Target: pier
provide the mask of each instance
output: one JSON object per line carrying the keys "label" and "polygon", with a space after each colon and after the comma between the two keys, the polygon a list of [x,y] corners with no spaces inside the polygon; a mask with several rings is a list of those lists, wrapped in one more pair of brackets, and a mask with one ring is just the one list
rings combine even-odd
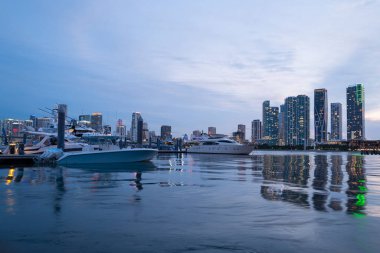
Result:
{"label": "pier", "polygon": [[39,157],[38,155],[0,155],[0,166],[2,165],[6,165],[8,166],[10,165],[17,166],[15,165],[31,166],[35,164]]}

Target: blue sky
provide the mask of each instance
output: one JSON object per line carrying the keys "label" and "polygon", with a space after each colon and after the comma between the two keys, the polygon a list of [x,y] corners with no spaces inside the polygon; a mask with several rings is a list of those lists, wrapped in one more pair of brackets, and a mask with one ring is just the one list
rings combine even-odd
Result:
{"label": "blue sky", "polygon": [[2,106],[0,112],[0,118],[27,118],[30,114],[43,115],[37,108],[50,107],[57,103],[68,103],[70,116],[75,117],[83,113],[102,112],[106,123],[115,125],[117,118],[123,118],[129,128],[132,112],[139,110],[151,129],[157,131],[162,124],[171,124],[175,136],[197,129],[206,130],[208,126],[216,126],[219,133],[231,134],[240,122],[246,125],[250,132],[250,121],[261,117],[261,105],[264,100],[271,100],[272,105],[279,106],[287,96],[306,94],[312,98],[314,88],[328,88],[329,102],[341,102],[345,108],[345,90],[348,85],[364,83],[366,91],[366,124],[367,138],[380,139],[380,103],[378,99],[380,88],[380,36],[379,1],[363,0],[295,1],[223,0],[197,0],[85,1],[13,1],[1,0],[0,6],[0,87]]}

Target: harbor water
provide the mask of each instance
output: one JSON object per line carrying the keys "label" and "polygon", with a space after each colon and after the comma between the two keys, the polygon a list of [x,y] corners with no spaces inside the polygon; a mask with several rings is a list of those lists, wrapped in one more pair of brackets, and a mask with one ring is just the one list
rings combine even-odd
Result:
{"label": "harbor water", "polygon": [[150,162],[127,164],[72,167],[6,167],[0,169],[0,252],[11,253],[52,252],[56,253],[71,252],[85,253],[132,252],[316,252],[380,252],[380,156],[364,156],[353,153],[296,152],[269,152],[261,151],[248,156],[177,154],[160,154]]}

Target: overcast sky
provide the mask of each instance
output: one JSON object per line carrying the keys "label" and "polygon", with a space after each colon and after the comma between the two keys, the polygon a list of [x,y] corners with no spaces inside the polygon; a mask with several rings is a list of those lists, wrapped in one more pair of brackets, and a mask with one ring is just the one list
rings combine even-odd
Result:
{"label": "overcast sky", "polygon": [[318,88],[328,88],[329,102],[341,102],[345,111],[346,106],[345,97],[346,87],[358,83],[364,84],[366,93],[366,124],[367,138],[380,139],[380,18],[380,2],[375,0],[266,1],[254,0],[140,0],[136,1],[118,0],[27,1],[1,0],[0,5],[0,87],[1,101],[0,118],[28,118],[30,114],[45,116],[38,108],[52,107],[57,103],[67,103],[71,117],[94,112],[103,112],[105,123],[115,125],[117,119],[122,118],[130,128],[131,113],[139,110],[151,130],[158,131],[162,124],[172,125],[173,134],[178,136],[196,129],[207,131],[207,126],[215,126],[218,133],[230,134],[237,129],[237,124],[244,123],[250,132],[250,122],[254,119],[261,118],[262,102],[269,99],[274,106],[279,106],[287,96],[302,94],[309,95],[313,104],[313,89]]}

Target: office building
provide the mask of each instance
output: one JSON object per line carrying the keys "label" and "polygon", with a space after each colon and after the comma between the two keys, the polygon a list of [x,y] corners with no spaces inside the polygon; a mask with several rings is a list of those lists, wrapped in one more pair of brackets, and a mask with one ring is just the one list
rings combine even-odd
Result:
{"label": "office building", "polygon": [[285,131],[285,106],[283,103],[281,106],[280,104],[280,109],[278,117],[279,119],[279,138],[278,145],[282,146],[285,145],[285,135],[284,137]]}
{"label": "office building", "polygon": [[171,128],[171,126],[167,125],[162,125],[161,128],[161,140],[165,140],[170,139],[168,140],[172,139]]}
{"label": "office building", "polygon": [[243,133],[241,135],[242,142],[245,142],[246,138],[246,126],[243,124],[238,124],[238,127],[237,132]]}
{"label": "office building", "polygon": [[361,84],[356,84],[356,85],[348,87],[346,91],[347,107],[347,140],[365,140],[365,107],[364,90],[364,86]]}
{"label": "office building", "polygon": [[254,120],[251,122],[252,126],[251,139],[252,143],[257,143],[262,137],[262,124],[260,120],[258,119]]}
{"label": "office building", "polygon": [[323,143],[327,142],[328,112],[328,105],[327,90],[325,89],[315,89],[314,92],[314,120],[315,138],[315,142],[318,143]]}
{"label": "office building", "polygon": [[99,132],[102,132],[103,128],[102,119],[102,113],[96,112],[94,113],[92,113],[90,121],[91,121],[91,129],[92,127],[95,131]]}
{"label": "office building", "polygon": [[331,103],[331,123],[330,140],[342,140],[342,104],[340,103]]}
{"label": "office building", "polygon": [[143,119],[140,112],[135,112],[133,113],[132,113],[131,132],[131,141],[140,144],[142,144],[143,136]]}
{"label": "office building", "polygon": [[208,135],[216,135],[216,127],[208,127]]}

